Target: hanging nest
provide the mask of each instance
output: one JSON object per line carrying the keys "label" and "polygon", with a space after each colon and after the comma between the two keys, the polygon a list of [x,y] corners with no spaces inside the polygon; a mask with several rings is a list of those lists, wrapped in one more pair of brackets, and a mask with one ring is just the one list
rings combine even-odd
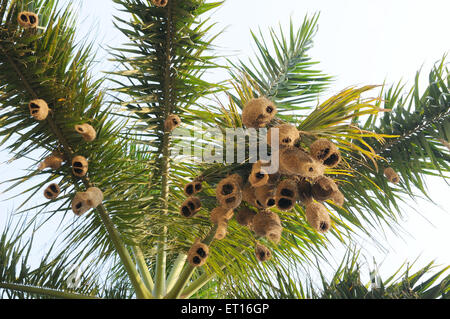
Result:
{"label": "hanging nest", "polygon": [[189,218],[194,216],[194,215],[198,213],[202,206],[200,199],[197,197],[193,197],[193,196],[186,199],[181,206],[180,210],[180,214],[185,217]]}
{"label": "hanging nest", "polygon": [[205,244],[201,243],[198,239],[193,245],[189,250],[187,255],[187,259],[191,266],[196,267],[198,267],[204,265],[209,255],[209,247]]}
{"label": "hanging nest", "polygon": [[225,178],[219,182],[216,188],[216,197],[220,204],[225,208],[229,209],[233,209],[239,206],[242,200],[242,185],[243,187],[242,177],[237,174],[233,174]]}
{"label": "hanging nest", "polygon": [[278,184],[276,190],[276,204],[278,208],[282,211],[287,211],[292,209],[295,205],[296,201],[298,197],[298,187],[296,181],[292,179],[285,179]]}
{"label": "hanging nest", "polygon": [[254,187],[249,183],[247,183],[244,188],[242,192],[242,200],[253,206],[257,206],[255,194],[255,187]]}
{"label": "hanging nest", "polygon": [[297,181],[297,188],[298,200],[302,202],[303,204],[307,204],[313,200],[312,195],[312,187],[309,181],[304,178],[299,178]]}
{"label": "hanging nest", "polygon": [[314,202],[310,202],[306,207],[306,212],[305,210],[307,222],[315,229],[320,232],[323,233],[327,232],[331,226],[331,220],[329,215],[324,205],[320,203]]}
{"label": "hanging nest", "polygon": [[325,201],[332,198],[333,194],[339,191],[338,187],[334,181],[330,178],[325,176],[320,176],[314,183],[312,187],[312,194],[314,198],[318,201]]}
{"label": "hanging nest", "polygon": [[177,127],[181,125],[181,120],[178,115],[172,114],[170,115],[168,115],[165,121],[164,126],[166,132],[170,132],[174,130]]}
{"label": "hanging nest", "polygon": [[49,109],[48,105],[45,100],[40,99],[36,99],[31,101],[30,101],[28,106],[29,106],[30,115],[34,117],[37,121],[42,121],[46,119],[48,115],[49,111]]}
{"label": "hanging nest", "polygon": [[277,112],[277,108],[275,104],[271,101],[264,97],[259,98],[254,98],[247,102],[243,110],[242,115],[242,121],[244,125],[248,128],[261,128],[266,126],[275,116]]}
{"label": "hanging nest", "polygon": [[74,175],[78,177],[82,177],[86,175],[88,171],[88,162],[85,157],[81,156],[78,155],[78,156],[73,157],[72,162],[72,171]]}
{"label": "hanging nest", "polygon": [[152,4],[158,7],[165,7],[167,5],[168,1],[169,0],[151,0]]}
{"label": "hanging nest", "polygon": [[269,129],[267,135],[267,144],[271,146],[271,140],[272,130],[277,129],[278,129],[279,135],[279,146],[282,147],[286,147],[293,146],[298,139],[300,138],[300,134],[296,127],[290,124],[283,124],[279,125]]}
{"label": "hanging nest", "polygon": [[324,166],[319,162],[310,157],[307,153],[296,147],[292,147],[284,149],[280,152],[280,173],[288,175],[296,175],[313,179],[323,175],[324,171]]}
{"label": "hanging nest", "polygon": [[384,170],[384,174],[386,178],[387,178],[389,182],[396,184],[400,181],[399,175],[395,172],[393,168],[389,167],[388,167]]}
{"label": "hanging nest", "polygon": [[60,168],[64,160],[63,159],[61,156],[51,155],[47,157],[46,157],[43,162],[41,162],[38,168],[38,170],[44,170],[44,169],[49,167],[54,170],[56,170]]}
{"label": "hanging nest", "polygon": [[44,196],[48,199],[52,200],[57,198],[61,192],[59,185],[55,183],[51,183],[44,191]]}
{"label": "hanging nest", "polygon": [[85,141],[90,142],[96,139],[96,132],[94,128],[89,124],[85,123],[86,124],[75,125],[75,128],[76,132],[80,134]]}
{"label": "hanging nest", "polygon": [[103,200],[103,193],[99,188],[95,187],[90,187],[84,192],[80,192],[75,195],[72,201],[72,210],[76,215],[80,216],[92,208],[96,208]]}
{"label": "hanging nest", "polygon": [[35,28],[39,25],[39,20],[38,15],[32,12],[23,11],[18,14],[18,21],[19,25],[25,29]]}
{"label": "hanging nest", "polygon": [[241,207],[237,212],[235,216],[237,222],[241,225],[246,227],[250,227],[252,225],[254,216],[256,216],[256,212],[247,207]]}
{"label": "hanging nest", "polygon": [[248,180],[253,187],[260,187],[269,183],[270,177],[270,176],[267,172],[264,167],[265,166],[270,165],[260,160],[259,160],[252,165],[252,169],[250,174]]}
{"label": "hanging nest", "polygon": [[223,207],[215,207],[210,213],[210,218],[211,222],[215,224],[219,224],[219,222],[224,220],[226,221],[230,220],[233,216],[234,215],[234,211],[232,209],[228,209]]}
{"label": "hanging nest", "polygon": [[256,258],[257,259],[261,262],[264,262],[272,258],[272,252],[265,246],[259,243],[257,243],[255,248],[255,252]]}
{"label": "hanging nest", "polygon": [[228,222],[227,220],[222,220],[216,225],[218,225],[215,233],[215,237],[214,238],[218,240],[221,240],[225,238],[227,234]]}
{"label": "hanging nest", "polygon": [[331,199],[335,204],[342,207],[345,201],[345,198],[341,191],[338,190],[332,194]]}
{"label": "hanging nest", "polygon": [[264,208],[268,208],[274,206],[275,206],[276,202],[275,197],[275,192],[276,188],[272,185],[266,184],[266,185],[259,187],[255,188],[255,191],[254,191],[256,202],[260,207]]}
{"label": "hanging nest", "polygon": [[202,182],[200,181],[192,181],[194,182],[187,183],[184,187],[184,192],[186,196],[191,196],[196,194],[202,191]]}
{"label": "hanging nest", "polygon": [[276,243],[280,241],[282,230],[281,222],[279,216],[275,213],[269,210],[261,210],[254,216],[253,221],[252,229],[258,237],[265,237],[270,240]]}
{"label": "hanging nest", "polygon": [[315,159],[322,163],[326,166],[330,168],[334,168],[340,163],[341,159],[340,151],[338,149],[335,144],[326,139],[322,138],[317,140],[311,144],[310,149],[310,155]]}

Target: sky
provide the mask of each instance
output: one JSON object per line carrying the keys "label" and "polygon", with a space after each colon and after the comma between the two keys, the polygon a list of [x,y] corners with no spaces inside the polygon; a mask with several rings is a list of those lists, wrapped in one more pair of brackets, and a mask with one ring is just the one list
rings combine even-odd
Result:
{"label": "sky", "polygon": [[[305,15],[320,12],[319,26],[310,55],[315,61],[320,61],[319,68],[335,78],[328,95],[353,85],[378,84],[393,84],[402,80],[410,87],[418,70],[423,68],[422,87],[426,85],[426,76],[432,65],[450,51],[449,22],[450,0],[399,0],[393,1],[381,0],[375,1],[363,0],[287,0],[278,1],[260,0],[227,0],[223,6],[212,14],[212,21],[217,23],[215,30],[226,29],[215,41],[221,54],[228,55],[245,60],[254,55],[255,47],[251,40],[250,30],[260,30],[266,35],[269,27],[288,26],[290,17],[298,27]],[[407,232],[397,234],[387,231],[381,241],[387,250],[380,250],[369,240],[362,238],[358,240],[365,258],[371,266],[372,256],[379,262],[381,275],[389,276],[405,261],[412,261],[420,256],[416,266],[422,266],[434,259],[440,265],[450,265],[450,258],[448,225],[450,225],[450,207],[449,186],[438,178],[429,178],[427,182],[429,193],[437,205],[419,199],[406,201],[408,205],[402,205],[404,218],[401,223]],[[81,0],[73,1],[79,9],[79,39],[87,37],[95,42],[98,48],[98,64],[94,72],[108,71],[114,66],[108,59],[108,47],[117,47],[127,41],[112,25],[112,15],[124,17],[112,0]],[[3,163],[11,157],[4,151],[0,151],[0,173],[3,179],[14,177],[18,170],[26,168],[27,164],[23,161],[8,165]],[[4,201],[8,196],[0,194],[0,227],[4,224],[7,214],[20,204],[19,199]],[[344,252],[343,248],[337,248],[329,259],[339,262]],[[40,238],[42,247],[47,246],[53,234],[51,230]],[[218,72],[212,76],[218,81],[223,80],[227,74]],[[36,195],[35,204],[43,199]],[[0,191],[5,190],[4,186],[0,185]]]}

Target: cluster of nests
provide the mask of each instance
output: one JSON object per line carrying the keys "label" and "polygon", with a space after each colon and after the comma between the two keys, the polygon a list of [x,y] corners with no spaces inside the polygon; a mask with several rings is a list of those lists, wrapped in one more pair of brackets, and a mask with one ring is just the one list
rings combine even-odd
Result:
{"label": "cluster of nests", "polygon": [[[101,190],[95,187],[89,187],[86,192],[78,192],[72,200],[72,210],[78,217],[90,209],[98,206],[103,200],[103,194]],[[42,121],[47,119],[50,110],[46,101],[42,99],[36,99],[29,102],[30,115],[38,121]],[[51,155],[45,158],[40,164],[38,168],[41,171],[47,168],[51,168],[53,171],[59,169],[66,160],[66,158],[62,152],[58,150],[54,150]],[[77,155],[71,158],[72,172],[75,177],[84,177],[88,171],[88,162],[86,158],[80,155]],[[75,125],[74,129],[86,142],[92,142],[96,137],[96,130],[89,124],[85,123],[83,124]],[[59,185],[55,183],[51,183],[44,191],[44,195],[47,199],[54,200],[59,196],[61,191]]]}
{"label": "cluster of nests", "polygon": [[[329,200],[341,207],[344,203],[344,196],[333,179],[324,175],[325,169],[337,167],[341,161],[341,155],[339,149],[330,140],[322,138],[317,139],[307,146],[309,150],[303,149],[300,142],[302,134],[295,126],[287,123],[273,125],[268,129],[267,143],[271,145],[271,137],[274,133],[273,129],[278,129],[279,143],[278,153],[279,161],[279,171],[273,174],[268,173],[269,162],[258,161],[253,164],[250,172],[246,174],[234,173],[221,180],[217,185],[215,190],[218,206],[211,210],[210,215],[211,222],[217,225],[215,239],[221,240],[226,237],[229,220],[234,216],[238,223],[254,232],[256,239],[265,238],[274,243],[279,243],[283,228],[278,214],[269,209],[275,207],[282,211],[289,211],[298,203],[304,206],[306,218],[311,227],[322,233],[328,232],[332,224],[330,216],[323,202]],[[277,110],[276,104],[265,97],[251,99],[245,106],[242,113],[242,121],[247,128],[261,128],[273,124]],[[194,216],[202,208],[201,200],[195,195],[202,191],[202,178],[198,178],[184,186],[184,192],[187,197],[180,209],[180,215],[188,218]],[[196,242],[188,253],[188,259],[192,266],[199,266],[203,265],[208,255],[207,245]],[[265,261],[270,259],[272,255],[270,250],[256,240],[255,255],[259,261]],[[393,182],[398,182],[398,175],[389,167],[384,171],[389,180]],[[204,254],[197,252],[199,248]]]}

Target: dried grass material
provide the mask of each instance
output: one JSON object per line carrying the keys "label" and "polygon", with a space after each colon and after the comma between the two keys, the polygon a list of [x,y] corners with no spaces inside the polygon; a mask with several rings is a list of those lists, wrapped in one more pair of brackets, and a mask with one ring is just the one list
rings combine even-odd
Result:
{"label": "dried grass material", "polygon": [[312,195],[312,187],[309,181],[303,178],[301,178],[297,180],[297,188],[298,200],[302,202],[303,204],[307,204],[313,200]]}
{"label": "dried grass material", "polygon": [[63,158],[58,156],[52,155],[44,159],[44,161],[40,163],[39,167],[37,168],[40,170],[44,170],[44,169],[49,167],[54,170],[56,170],[60,168],[63,162]]}
{"label": "dried grass material", "polygon": [[197,197],[192,196],[192,197],[187,198],[182,204],[180,210],[180,214],[185,217],[189,218],[194,216],[197,212],[198,213],[202,206],[200,199]]}
{"label": "dried grass material", "polygon": [[244,125],[248,128],[261,128],[266,126],[275,116],[277,112],[277,108],[275,104],[271,101],[264,97],[259,98],[255,98],[248,101],[243,110],[242,115],[242,120]]}
{"label": "dried grass material", "polygon": [[330,229],[331,225],[331,220],[329,215],[324,205],[314,202],[310,202],[306,207],[306,217],[307,221],[313,228],[322,233],[326,232]]}
{"label": "dried grass material", "polygon": [[334,181],[331,178],[324,176],[318,178],[315,182],[312,187],[312,194],[314,198],[318,201],[324,201],[330,199],[334,193],[339,192],[338,187]]}
{"label": "dried grass material", "polygon": [[170,132],[174,130],[177,127],[181,125],[181,120],[178,115],[172,114],[170,115],[168,115],[165,121],[164,126],[166,132]]}
{"label": "dried grass material", "polygon": [[345,201],[345,198],[343,194],[338,189],[336,192],[332,194],[331,199],[335,204],[342,207]]}
{"label": "dried grass material", "polygon": [[326,139],[322,138],[317,140],[311,144],[310,149],[310,155],[315,159],[322,163],[326,166],[330,168],[334,168],[340,163],[341,159],[340,151],[338,149],[335,144]]}
{"label": "dried grass material", "polygon": [[255,188],[255,197],[258,204],[260,206],[263,208],[267,208],[275,206],[276,202],[275,197],[275,192],[276,188],[274,186],[266,184],[266,185],[259,187]]}
{"label": "dried grass material", "polygon": [[78,156],[73,157],[72,162],[72,171],[74,175],[78,177],[82,177],[86,175],[88,171],[88,162],[85,157],[81,156],[78,155]]}
{"label": "dried grass material", "polygon": [[279,216],[275,213],[269,210],[262,210],[254,216],[253,221],[252,229],[257,236],[265,237],[273,242],[278,243],[281,237],[282,229],[281,222]]}
{"label": "dried grass material", "polygon": [[312,158],[305,152],[300,149],[295,147],[283,149],[280,153],[280,173],[288,175],[296,175],[313,179],[323,175],[324,171],[324,166],[320,162],[316,161]]}
{"label": "dried grass material", "polygon": [[223,207],[215,207],[210,213],[210,218],[211,222],[215,224],[219,224],[222,221],[226,221],[230,220],[233,216],[234,215],[234,211],[232,209],[228,209]]}
{"label": "dried grass material", "polygon": [[158,7],[165,7],[167,5],[168,1],[169,0],[151,0],[153,5],[154,5]]}
{"label": "dried grass material", "polygon": [[298,187],[296,181],[292,179],[287,179],[282,181],[277,185],[275,197],[277,206],[279,210],[286,211],[291,210],[294,206],[298,197]]}
{"label": "dried grass material", "polygon": [[198,267],[204,265],[209,255],[209,247],[205,244],[204,244],[197,240],[189,250],[187,256],[188,262],[194,267]]}
{"label": "dried grass material", "polygon": [[47,199],[51,199],[52,200],[57,198],[61,192],[59,185],[55,183],[51,183],[44,191],[44,195]]}
{"label": "dried grass material", "polygon": [[25,29],[35,28],[37,27],[39,23],[39,19],[37,15],[35,13],[26,11],[23,11],[19,13],[17,18],[19,25]]}
{"label": "dried grass material", "polygon": [[257,243],[256,247],[255,248],[255,253],[256,257],[260,262],[264,262],[271,259],[272,255],[271,251],[265,246],[261,244]]}
{"label": "dried grass material", "polygon": [[242,207],[244,208],[239,209],[236,214],[235,217],[237,222],[241,225],[246,227],[250,227],[253,223],[253,219],[255,215],[256,217],[256,212],[247,207]]}
{"label": "dried grass material", "polygon": [[282,147],[286,147],[293,146],[298,139],[300,138],[300,134],[296,127],[290,124],[283,124],[279,125],[269,129],[267,135],[267,144],[271,146],[271,140],[272,130],[274,129],[278,129],[279,131],[279,146]]}
{"label": "dried grass material", "polygon": [[78,216],[80,216],[92,208],[96,208],[103,200],[103,195],[102,191],[98,188],[94,187],[89,187],[86,192],[80,192],[76,194],[72,201],[72,209],[74,213]]}
{"label": "dried grass material", "polygon": [[194,182],[187,183],[184,187],[184,192],[186,196],[191,196],[196,194],[202,191],[202,182],[198,181],[192,181]]}
{"label": "dried grass material", "polygon": [[96,139],[96,132],[94,128],[89,124],[85,123],[86,124],[75,125],[75,129],[77,133],[81,134],[84,140],[90,142]]}
{"label": "dried grass material", "polygon": [[269,165],[269,164],[259,160],[252,165],[252,169],[250,174],[248,180],[253,187],[260,187],[265,185],[269,182],[270,176],[265,169],[264,166]]}
{"label": "dried grass material", "polygon": [[242,196],[243,200],[244,201],[251,205],[255,206],[257,205],[256,201],[255,192],[255,188],[249,183],[247,183],[244,188],[242,192]]}
{"label": "dried grass material", "polygon": [[384,174],[388,181],[393,183],[396,184],[400,181],[399,175],[395,172],[393,168],[389,167],[388,167],[384,170]]}
{"label": "dried grass material", "polygon": [[214,238],[218,240],[221,240],[225,238],[227,234],[228,224],[228,222],[223,220],[218,223],[218,226],[215,233],[215,237]]}
{"label": "dried grass material", "polygon": [[34,117],[37,121],[42,121],[46,119],[48,115],[49,111],[49,109],[48,105],[45,100],[40,99],[36,99],[31,101],[30,101],[28,106],[29,106],[30,115]]}
{"label": "dried grass material", "polygon": [[234,174],[225,178],[219,182],[216,188],[216,197],[220,204],[225,208],[229,209],[233,209],[239,206],[242,200],[242,178],[238,174]]}

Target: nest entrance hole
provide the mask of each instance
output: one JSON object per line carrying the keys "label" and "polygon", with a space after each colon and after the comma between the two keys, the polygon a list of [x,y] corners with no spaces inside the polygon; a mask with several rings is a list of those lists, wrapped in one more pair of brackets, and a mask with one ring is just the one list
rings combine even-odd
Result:
{"label": "nest entrance hole", "polygon": [[197,249],[197,253],[200,257],[204,258],[206,257],[206,253],[203,248],[199,248]]}
{"label": "nest entrance hole", "polygon": [[231,184],[225,184],[222,188],[222,193],[223,195],[227,195],[232,194],[234,190],[234,186]]}
{"label": "nest entrance hole", "polygon": [[292,205],[292,201],[289,199],[285,198],[281,198],[278,202],[278,206],[282,209],[287,209],[291,207]]}

